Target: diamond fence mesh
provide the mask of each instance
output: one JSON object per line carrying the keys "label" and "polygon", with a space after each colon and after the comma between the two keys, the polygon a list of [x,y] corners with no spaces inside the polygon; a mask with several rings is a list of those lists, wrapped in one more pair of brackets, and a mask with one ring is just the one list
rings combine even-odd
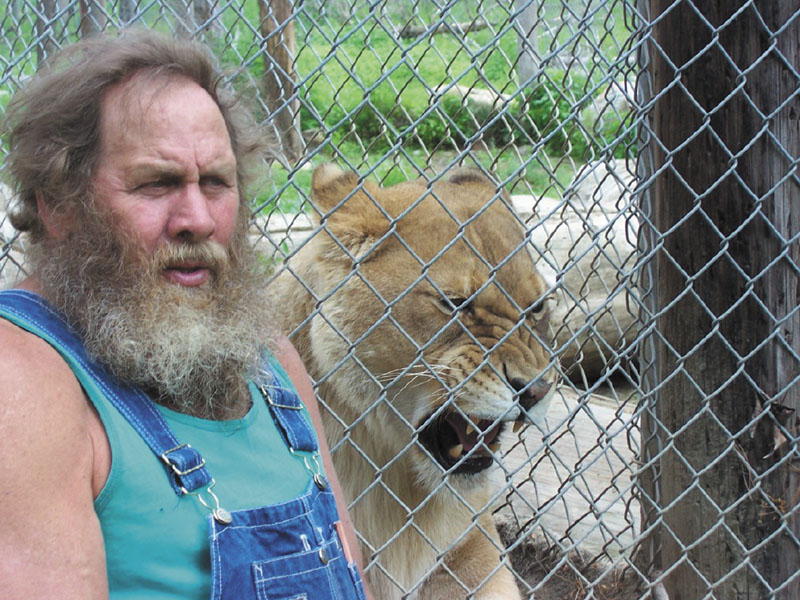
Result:
{"label": "diamond fence mesh", "polygon": [[[292,328],[301,353],[322,330],[337,352],[308,366],[332,428],[332,452],[360,466],[340,471],[364,545],[365,563],[379,597],[508,597],[490,593],[493,575],[507,567],[523,598],[800,598],[800,502],[797,409],[800,404],[800,197],[797,178],[800,3],[604,0],[316,1],[118,0],[114,2],[9,0],[0,14],[1,106],[54,49],[97,31],[139,25],[204,40],[230,74],[230,84],[251,101],[255,116],[275,140],[275,153],[253,199],[253,239],[280,280],[296,280],[312,301]],[[520,335],[550,348],[535,369],[560,375],[545,424],[512,432],[511,422],[539,379],[516,384],[501,354]],[[440,184],[462,165],[477,167],[499,184],[481,209],[465,219],[447,206]],[[533,257],[549,298],[550,330],[541,330],[539,297],[523,305],[519,289],[532,283],[529,273],[514,283],[501,275],[523,254]],[[353,188],[331,205],[311,194],[313,168],[327,161],[358,174]],[[318,268],[344,274],[321,291],[297,264],[329,235],[348,262],[344,271],[318,258]],[[445,237],[429,257],[399,232],[427,197],[445,219],[424,235]],[[25,275],[24,244],[4,217],[0,217],[0,281],[6,286]],[[518,311],[505,331],[489,343],[473,326],[489,292]],[[336,217],[360,198],[368,200],[354,212],[389,224],[360,247],[346,241]],[[417,288],[428,286],[447,300],[445,327],[402,316]],[[464,577],[458,552],[476,536],[491,539],[494,522],[501,534],[488,551],[490,572]],[[469,368],[456,352],[450,365],[428,360],[454,326],[481,351]],[[381,206],[378,188],[421,178],[419,196],[400,212]],[[474,408],[493,399],[466,400],[484,380],[503,381],[514,403],[501,410]],[[352,308],[356,327],[342,325],[340,300],[354,288],[370,290],[371,305]],[[411,348],[410,358],[391,372],[379,371],[373,348]],[[359,446],[359,426],[375,439],[401,439],[397,456],[377,458],[373,449]],[[458,297],[442,287],[443,276],[474,276],[475,268],[484,279]],[[349,391],[362,400],[363,412],[353,417],[335,396],[354,377],[363,381]],[[372,257],[398,243],[406,257],[375,272]],[[508,229],[479,228],[497,206],[515,216]],[[430,432],[450,437],[465,455],[439,457]],[[410,260],[414,269],[404,288],[387,297],[380,278],[398,279]],[[486,237],[511,240],[507,256],[482,256]],[[396,548],[418,551],[425,568],[410,571]],[[387,520],[379,526],[363,516],[378,496]],[[447,534],[435,534],[428,508],[438,502],[438,518]],[[486,487],[486,502],[474,504],[468,486]],[[460,526],[446,515],[466,510],[469,518]],[[464,245],[469,261],[447,260]],[[412,402],[427,402],[427,413],[407,409]]]}

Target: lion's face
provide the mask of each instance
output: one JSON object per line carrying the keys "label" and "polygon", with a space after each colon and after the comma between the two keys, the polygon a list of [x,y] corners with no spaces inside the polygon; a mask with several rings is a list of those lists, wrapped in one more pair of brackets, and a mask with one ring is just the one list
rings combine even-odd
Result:
{"label": "lion's face", "polygon": [[[326,165],[315,172],[312,188],[315,204],[331,213],[321,218],[331,236],[318,235],[316,265],[327,281],[321,312],[311,323],[312,344],[331,356],[326,361],[332,368],[350,353],[363,369],[363,377],[386,388],[386,401],[407,429],[407,444],[434,459],[442,469],[458,474],[478,473],[491,465],[503,430],[543,414],[553,390],[556,374],[547,345],[547,286],[536,271],[523,226],[492,183],[476,171],[462,171],[428,189],[424,182],[413,182],[383,189],[367,184],[360,190],[354,176]],[[363,414],[375,398],[352,392],[345,400],[354,414]],[[423,450],[412,443],[416,431]]]}

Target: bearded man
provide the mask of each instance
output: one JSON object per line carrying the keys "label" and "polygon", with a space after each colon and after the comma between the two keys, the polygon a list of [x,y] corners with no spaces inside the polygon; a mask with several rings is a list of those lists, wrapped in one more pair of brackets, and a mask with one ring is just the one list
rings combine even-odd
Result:
{"label": "bearded man", "polygon": [[29,236],[31,275],[0,295],[0,577],[4,599],[189,598],[365,598],[357,565],[347,548],[357,548],[324,440],[308,377],[289,341],[270,331],[259,263],[249,242],[245,186],[262,147],[242,110],[221,90],[219,73],[203,47],[141,30],[116,37],[103,36],[69,47],[12,99],[5,119],[10,154],[6,165],[19,199],[9,215],[15,227]]}

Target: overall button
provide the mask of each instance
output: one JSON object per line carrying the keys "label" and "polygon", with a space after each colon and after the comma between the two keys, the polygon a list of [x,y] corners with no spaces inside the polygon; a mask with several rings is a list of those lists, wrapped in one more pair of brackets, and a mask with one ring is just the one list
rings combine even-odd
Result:
{"label": "overall button", "polygon": [[321,561],[323,565],[327,565],[330,559],[325,549],[326,548],[321,548],[318,553]]}
{"label": "overall button", "polygon": [[220,507],[213,511],[212,515],[216,521],[223,525],[229,525],[232,521],[232,516],[229,511]]}

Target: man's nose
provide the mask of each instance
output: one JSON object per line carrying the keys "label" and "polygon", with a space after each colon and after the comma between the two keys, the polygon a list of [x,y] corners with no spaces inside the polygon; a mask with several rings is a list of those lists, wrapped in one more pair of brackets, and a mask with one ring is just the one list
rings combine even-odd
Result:
{"label": "man's nose", "polygon": [[170,216],[167,233],[171,239],[187,242],[196,242],[209,239],[215,231],[216,224],[210,209],[209,199],[205,197],[199,185],[195,183],[188,183],[176,194]]}

